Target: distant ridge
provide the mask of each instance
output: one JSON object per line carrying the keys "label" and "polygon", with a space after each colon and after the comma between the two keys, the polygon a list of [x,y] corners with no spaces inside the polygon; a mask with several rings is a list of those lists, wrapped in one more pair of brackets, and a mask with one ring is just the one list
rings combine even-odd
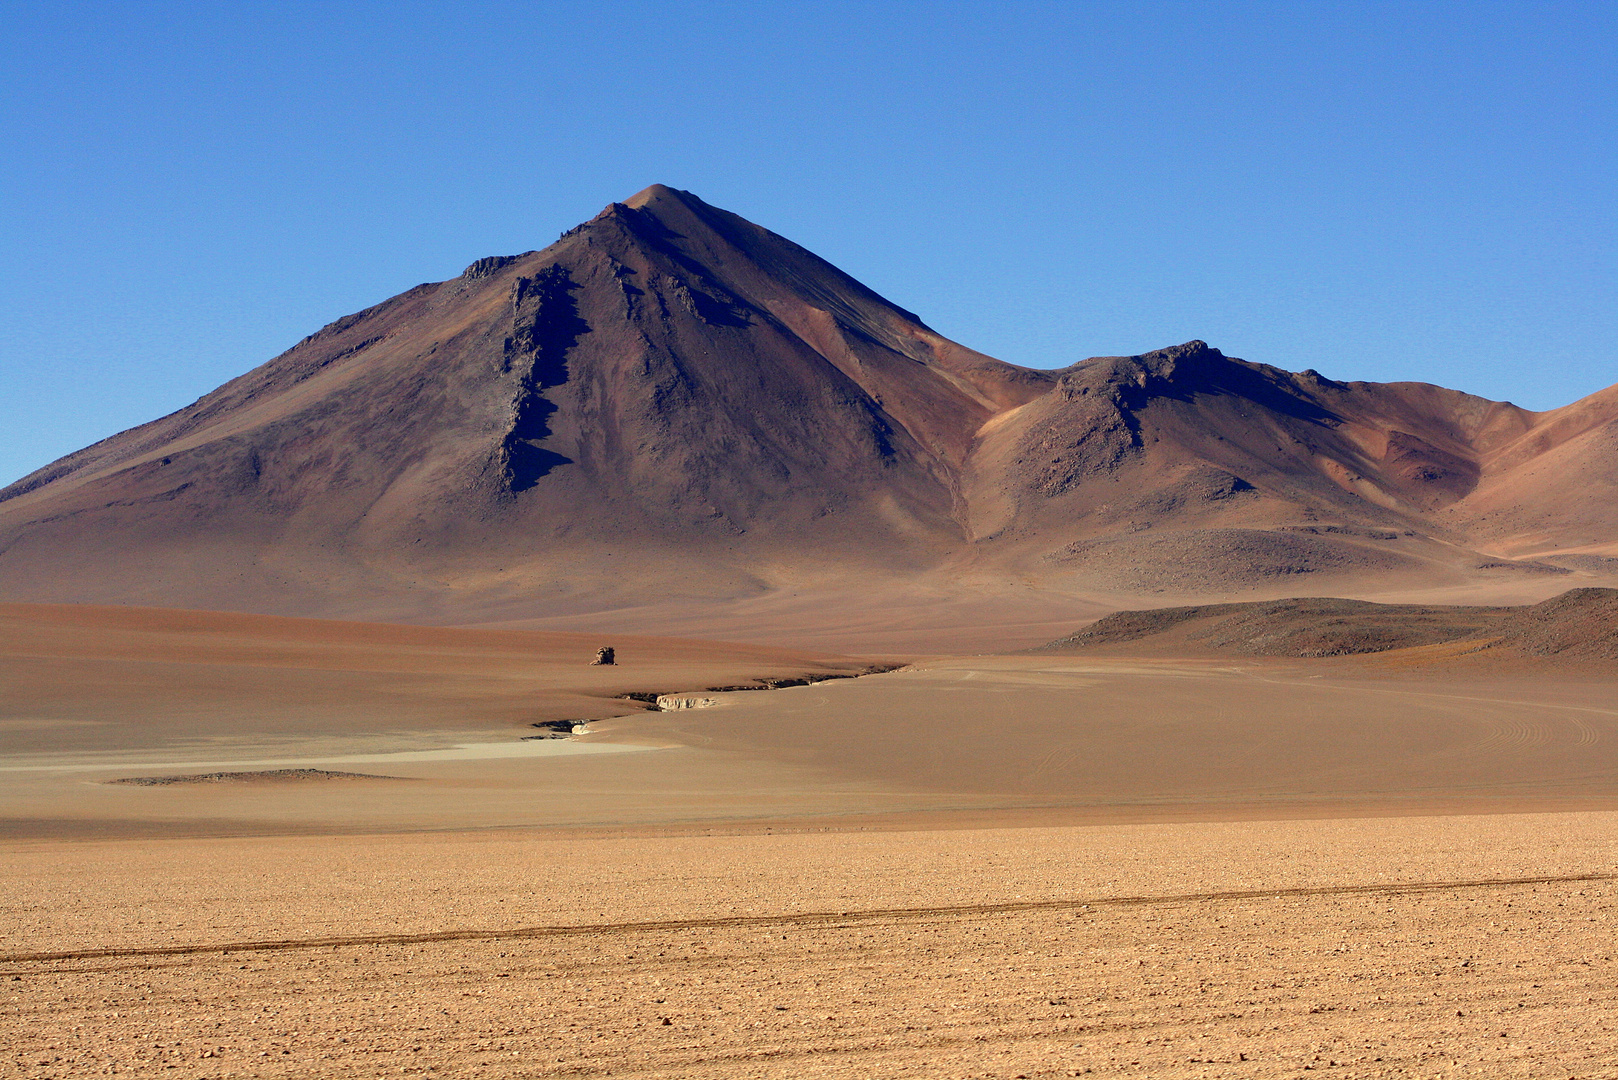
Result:
{"label": "distant ridge", "polygon": [[422,285],[332,324],[182,410],[85,448],[0,490],[0,597],[13,600],[115,602],[442,622],[573,618],[675,603],[700,624],[703,612],[776,604],[764,621],[789,627],[813,594],[883,609],[981,595],[1007,620],[1033,589],[1046,612],[1062,599],[1280,594],[1308,590],[1486,588],[1504,580],[1540,594],[1618,572],[1618,386],[1546,414],[1419,383],[1346,383],[1229,358],[1199,340],[1137,356],[1092,358],[1055,372],[1015,367],[958,345],[800,246],[685,192],[655,184],[533,252],[476,259],[455,279]]}
{"label": "distant ridge", "polygon": [[1246,655],[1308,658],[1361,655],[1438,645],[1471,644],[1470,652],[1590,664],[1607,669],[1618,668],[1618,588],[1574,589],[1532,606],[1448,606],[1374,603],[1335,598],[1304,598],[1114,612],[1076,633],[1043,646],[1052,651],[1123,650],[1161,645],[1180,651],[1189,648]]}

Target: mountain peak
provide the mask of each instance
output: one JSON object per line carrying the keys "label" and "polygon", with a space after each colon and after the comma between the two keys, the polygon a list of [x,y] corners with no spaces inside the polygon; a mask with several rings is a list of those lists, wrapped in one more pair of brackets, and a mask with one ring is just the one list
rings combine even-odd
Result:
{"label": "mountain peak", "polygon": [[681,191],[659,183],[654,183],[624,201],[624,205],[636,209],[642,209],[652,204],[671,200],[683,202],[691,197],[689,192]]}

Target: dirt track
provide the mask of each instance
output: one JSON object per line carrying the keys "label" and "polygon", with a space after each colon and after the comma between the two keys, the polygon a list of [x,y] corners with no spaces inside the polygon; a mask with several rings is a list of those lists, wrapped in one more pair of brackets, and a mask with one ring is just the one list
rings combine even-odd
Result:
{"label": "dirt track", "polygon": [[8,964],[11,1064],[19,1076],[75,1076],[107,1071],[184,1076],[372,1076],[397,1072],[454,1076],[836,1077],[1293,1076],[1324,1068],[1339,1076],[1454,1075],[1463,1070],[1492,1077],[1611,1076],[1618,1035],[1609,1019],[1618,997],[1607,935],[1618,894],[1608,880],[1158,899],[995,912],[938,910],[865,916],[573,929],[569,934],[135,958],[120,964],[63,961]]}
{"label": "dirt track", "polygon": [[474,930],[449,930],[432,933],[243,941],[159,947],[94,948],[59,952],[23,952],[0,954],[0,964],[21,964],[54,961],[267,952],[366,946],[400,946],[471,941],[528,940],[538,938],[710,930],[742,931],[774,927],[802,927],[824,924],[853,925],[868,921],[926,920],[947,917],[980,917],[1048,911],[1072,911],[1128,906],[1363,894],[1370,893],[1389,897],[1415,893],[1537,885],[1553,886],[1618,881],[1618,874],[1587,874],[1528,878],[1422,882],[1399,885],[1347,885],[1311,888],[1250,890],[1161,896],[1111,896],[1058,900],[824,912],[644,922],[545,926]]}

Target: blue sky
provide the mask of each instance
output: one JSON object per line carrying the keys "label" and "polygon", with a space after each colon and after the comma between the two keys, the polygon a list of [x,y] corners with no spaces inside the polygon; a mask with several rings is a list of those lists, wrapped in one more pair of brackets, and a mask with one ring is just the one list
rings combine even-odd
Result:
{"label": "blue sky", "polygon": [[327,322],[487,255],[528,250],[653,181],[687,189],[806,245],[959,341],[1012,362],[1044,367],[1202,338],[1232,355],[1342,379],[1427,380],[1543,410],[1618,381],[1618,7],[1609,4],[875,3],[611,3],[12,3],[0,3],[0,484],[97,439],[180,407]]}

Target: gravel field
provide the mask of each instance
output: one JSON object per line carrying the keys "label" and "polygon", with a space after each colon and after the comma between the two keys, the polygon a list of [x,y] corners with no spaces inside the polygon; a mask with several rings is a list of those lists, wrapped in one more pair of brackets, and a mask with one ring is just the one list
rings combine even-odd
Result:
{"label": "gravel field", "polygon": [[1618,891],[1618,813],[967,830],[609,837],[500,834],[18,845],[4,861],[5,960],[4,1074],[22,1076],[514,1076],[789,1077],[1299,1076],[1317,1069],[1339,1076],[1618,1076],[1613,924]]}

